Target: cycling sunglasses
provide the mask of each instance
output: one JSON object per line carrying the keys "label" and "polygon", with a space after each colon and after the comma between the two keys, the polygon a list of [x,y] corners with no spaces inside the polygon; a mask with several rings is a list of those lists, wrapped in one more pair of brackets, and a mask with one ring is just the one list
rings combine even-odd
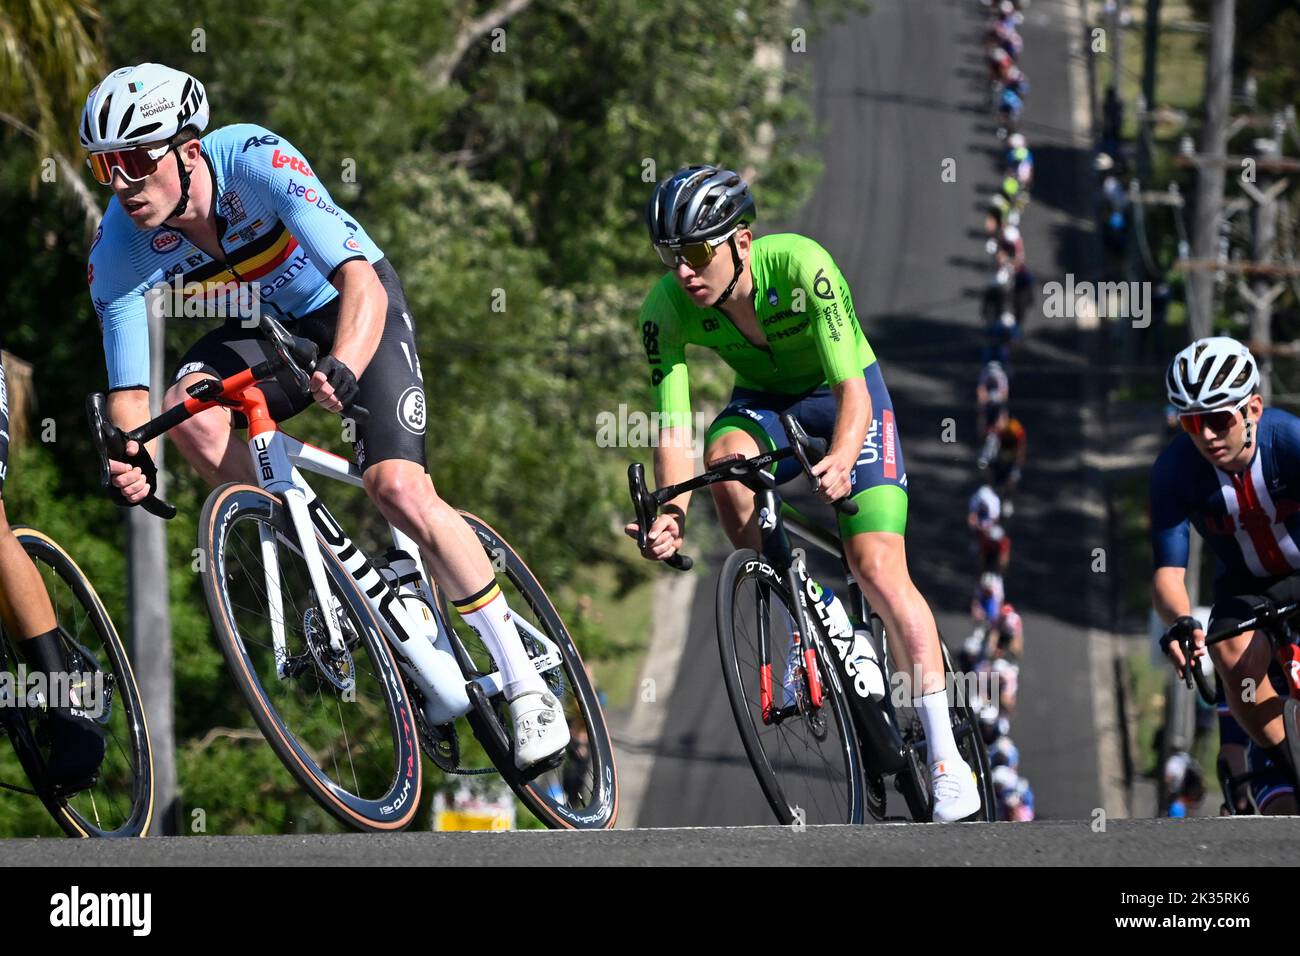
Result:
{"label": "cycling sunglasses", "polygon": [[153,148],[136,148],[92,153],[88,155],[87,162],[97,182],[105,186],[111,183],[114,169],[121,171],[125,179],[131,182],[139,182],[155,171],[160,161],[171,148],[168,144]]}
{"label": "cycling sunglasses", "polygon": [[1237,412],[1249,402],[1250,397],[1248,397],[1233,408],[1223,410],[1179,415],[1179,421],[1183,429],[1193,436],[1200,435],[1206,426],[1213,432],[1220,434],[1229,431],[1237,422]]}
{"label": "cycling sunglasses", "polygon": [[675,269],[679,263],[685,262],[692,270],[698,271],[707,266],[715,256],[717,247],[725,242],[734,234],[734,231],[716,239],[677,245],[667,244],[656,244],[654,247],[665,268]]}

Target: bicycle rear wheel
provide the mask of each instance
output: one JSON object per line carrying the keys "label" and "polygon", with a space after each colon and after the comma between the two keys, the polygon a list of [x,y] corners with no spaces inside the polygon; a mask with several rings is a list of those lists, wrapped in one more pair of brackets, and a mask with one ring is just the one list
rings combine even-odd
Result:
{"label": "bicycle rear wheel", "polygon": [[[534,635],[541,634],[559,650],[559,664],[541,672],[551,692],[560,700],[569,724],[571,741],[558,766],[533,777],[516,770],[511,753],[496,746],[493,736],[472,711],[468,718],[476,736],[517,797],[540,822],[553,829],[604,829],[614,827],[618,809],[618,788],[613,749],[603,712],[582,658],[560,616],[546,592],[518,553],[487,523],[471,513],[460,511],[487,553],[530,658],[543,657],[548,650]],[[462,624],[457,634],[479,672],[485,674],[497,669],[483,643]],[[511,727],[508,708],[502,695],[491,701],[504,727]],[[450,623],[459,616],[443,614]]]}
{"label": "bicycle rear wheel", "polygon": [[[39,571],[53,606],[63,652],[70,673],[88,674],[93,696],[85,698],[100,715],[97,719],[105,733],[106,753],[93,786],[70,795],[55,794],[44,777],[49,746],[43,742],[44,712],[27,706],[16,707],[8,728],[20,760],[46,807],[65,834],[79,837],[136,837],[148,834],[154,807],[152,757],[142,699],[124,646],[92,585],[75,562],[54,540],[34,528],[14,527],[14,534]],[[5,633],[4,657],[9,662],[22,661],[12,637]]]}
{"label": "bicycle rear wheel", "polygon": [[[733,715],[754,772],[773,811],[781,824],[863,823],[865,799],[862,762],[843,686],[819,639],[813,641],[823,696],[820,706],[814,706],[803,694],[804,681],[792,696],[800,705],[797,714],[778,721],[764,719],[760,687],[770,686],[776,708],[786,703],[786,653],[790,642],[786,615],[793,615],[794,600],[778,572],[753,550],[741,549],[730,555],[720,572],[717,596],[717,626],[722,668]],[[760,639],[769,647],[766,659],[760,654]]]}
{"label": "bicycle rear wheel", "polygon": [[[208,558],[203,570],[204,592],[220,650],[259,728],[286,768],[322,807],[343,824],[362,830],[400,830],[413,820],[421,793],[422,767],[411,706],[383,630],[355,582],[316,534],[346,647],[342,650],[331,649],[321,599],[314,592],[287,509],[278,497],[251,485],[227,484],[210,494],[200,518],[199,544]],[[266,555],[273,552],[278,569],[277,590],[268,591]],[[283,622],[285,646],[282,654],[273,645],[274,620]]]}

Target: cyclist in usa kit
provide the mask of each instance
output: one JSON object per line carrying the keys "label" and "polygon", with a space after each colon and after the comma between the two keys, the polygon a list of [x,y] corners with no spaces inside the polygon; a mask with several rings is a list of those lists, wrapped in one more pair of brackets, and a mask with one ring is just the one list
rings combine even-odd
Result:
{"label": "cyclist in usa kit", "polygon": [[[814,467],[825,501],[849,497],[859,506],[858,515],[838,519],[849,565],[875,610],[882,615],[901,671],[910,676],[914,664],[921,673],[921,686],[912,690],[930,748],[935,821],[951,822],[976,812],[981,804],[970,769],[958,754],[949,722],[942,661],[933,614],[908,574],[904,544],[908,499],[906,474],[893,408],[878,363],[857,321],[847,283],[830,255],[812,239],[788,233],[754,239],[748,227],[755,217],[755,204],[746,183],[738,174],[709,165],[682,169],[655,188],[646,210],[652,244],[669,273],[656,282],[642,305],[639,325],[662,425],[654,458],[659,487],[687,480],[694,474],[690,445],[690,399],[685,348],[689,343],[712,349],[737,372],[733,397],[704,435],[706,464],[735,455],[750,457],[788,444],[778,416],[790,410],[810,434],[828,439],[829,453]],[[721,482],[711,487],[722,525],[736,547],[759,547],[751,494],[736,482]],[[664,560],[682,547],[690,494],[669,502],[649,530],[650,558]],[[787,459],[775,469],[779,484],[801,473],[796,461]]]}
{"label": "cyclist in usa kit", "polygon": [[[244,124],[224,127],[198,139],[210,116],[203,85],[191,76],[161,65],[148,63],[116,70],[88,94],[79,135],[97,180],[114,191],[91,251],[88,272],[91,296],[101,323],[109,380],[108,412],[115,426],[128,430],[148,419],[149,359],[147,297],[158,282],[181,288],[173,314],[221,315],[226,323],[202,336],[185,354],[164,399],[167,407],[186,398],[186,388],[204,379],[229,377],[271,356],[270,348],[244,320],[250,301],[285,322],[292,333],[316,341],[322,356],[305,397],[288,378],[261,385],[274,419],[282,422],[314,402],[335,413],[359,403],[372,413],[357,427],[356,453],[367,493],[387,520],[419,541],[432,573],[466,621],[482,635],[503,675],[513,718],[515,762],[522,769],[561,752],[570,740],[564,713],[527,656],[483,549],[462,517],[437,494],[425,468],[425,402],[413,322],[396,272],[364,229],[335,203],[301,151],[267,128]],[[170,432],[183,455],[212,485],[230,480],[257,484],[246,443],[232,430],[245,424],[225,408],[212,408]],[[136,504],[147,496],[155,473],[149,454],[131,442],[126,462],[112,462],[114,492],[120,504]]]}
{"label": "cyclist in usa kit", "polygon": [[[1157,459],[1151,474],[1151,533],[1154,556],[1153,604],[1170,630],[1161,641],[1180,676],[1186,663],[1178,643],[1169,641],[1179,630],[1190,631],[1196,640],[1195,658],[1205,655],[1204,632],[1192,613],[1185,581],[1192,524],[1217,558],[1211,626],[1253,617],[1252,602],[1260,595],[1287,602],[1300,597],[1300,419],[1276,408],[1265,408],[1259,392],[1259,371],[1246,346],[1226,336],[1196,340],[1175,357],[1166,375],[1167,393],[1185,433],[1176,436]],[[1223,685],[1227,709],[1250,741],[1251,769],[1279,769],[1278,779],[1288,781],[1289,753],[1285,745],[1281,698],[1268,675],[1273,654],[1267,638],[1252,631],[1214,645],[1208,651]],[[1273,813],[1294,811],[1294,793],[1280,794],[1277,780],[1256,785],[1256,799]],[[1224,740],[1241,738],[1228,726]]]}

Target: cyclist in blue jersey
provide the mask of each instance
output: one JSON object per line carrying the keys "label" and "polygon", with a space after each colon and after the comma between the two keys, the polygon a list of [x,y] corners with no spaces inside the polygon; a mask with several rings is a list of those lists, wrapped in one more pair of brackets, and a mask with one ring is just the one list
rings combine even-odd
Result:
{"label": "cyclist in blue jersey", "polygon": [[[0,617],[6,631],[14,640],[27,665],[29,679],[40,673],[46,678],[46,687],[52,689],[59,684],[50,677],[68,671],[57,621],[44,580],[9,525],[3,502],[4,483],[7,475],[10,434],[8,392],[4,369],[0,361]],[[104,756],[106,743],[102,726],[73,699],[51,701],[44,729],[49,734],[50,750],[47,761],[47,772],[51,781],[69,793],[89,786]]]}
{"label": "cyclist in blue jersey", "polygon": [[[1195,527],[1217,559],[1211,625],[1244,621],[1253,615],[1252,602],[1264,595],[1287,602],[1300,598],[1300,470],[1300,419],[1275,408],[1265,408],[1259,392],[1259,371],[1247,347],[1226,336],[1197,339],[1174,358],[1166,375],[1167,393],[1183,428],[1160,455],[1151,472],[1151,536],[1154,555],[1153,604],[1170,630],[1161,641],[1181,676],[1186,661],[1173,636],[1179,629],[1193,632],[1196,658],[1205,655],[1203,628],[1190,616],[1191,604],[1185,582],[1191,526]],[[1260,760],[1290,770],[1290,757],[1285,745],[1281,698],[1267,676],[1273,653],[1267,638],[1252,631],[1214,645],[1208,652],[1223,683],[1228,709],[1257,748]]]}
{"label": "cyclist in blue jersey", "polygon": [[[224,323],[201,337],[185,354],[165,396],[166,406],[185,400],[187,388],[206,378],[227,378],[271,356],[248,312],[269,309],[295,334],[316,341],[322,355],[305,397],[288,377],[261,385],[274,419],[282,422],[314,402],[335,413],[359,403],[371,412],[368,421],[356,425],[355,449],[367,493],[388,521],[419,541],[432,574],[465,620],[480,633],[503,674],[513,719],[515,763],[522,769],[561,752],[570,740],[564,713],[527,656],[483,548],[455,509],[439,497],[427,472],[424,442],[426,407],[413,323],[397,273],[364,229],[336,204],[302,152],[283,137],[258,125],[232,125],[198,138],[209,122],[209,104],[199,80],[166,66],[148,63],[116,70],[87,95],[79,136],[96,179],[114,192],[91,250],[88,271],[91,298],[101,323],[109,380],[108,411],[114,425],[128,430],[148,419],[149,360],[147,310],[155,302],[173,314],[223,317]],[[246,423],[228,409],[213,407],[170,432],[185,458],[212,484],[230,481],[257,483],[246,443],[232,431]],[[148,451],[131,442],[124,462],[112,462],[113,493],[120,504],[135,505],[148,495],[155,473]]]}

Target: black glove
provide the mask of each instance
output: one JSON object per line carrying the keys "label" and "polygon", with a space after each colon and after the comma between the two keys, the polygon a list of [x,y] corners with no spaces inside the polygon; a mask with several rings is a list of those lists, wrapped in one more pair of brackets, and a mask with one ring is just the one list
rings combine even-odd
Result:
{"label": "black glove", "polygon": [[1176,619],[1161,637],[1160,644],[1162,651],[1167,655],[1170,644],[1181,641],[1185,635],[1190,640],[1195,630],[1202,628],[1200,622],[1195,618],[1189,615],[1184,615]]}
{"label": "black glove", "polygon": [[359,386],[352,370],[345,364],[332,355],[328,355],[317,362],[315,370],[324,374],[336,397],[342,404],[345,411],[355,402],[359,393]]}

